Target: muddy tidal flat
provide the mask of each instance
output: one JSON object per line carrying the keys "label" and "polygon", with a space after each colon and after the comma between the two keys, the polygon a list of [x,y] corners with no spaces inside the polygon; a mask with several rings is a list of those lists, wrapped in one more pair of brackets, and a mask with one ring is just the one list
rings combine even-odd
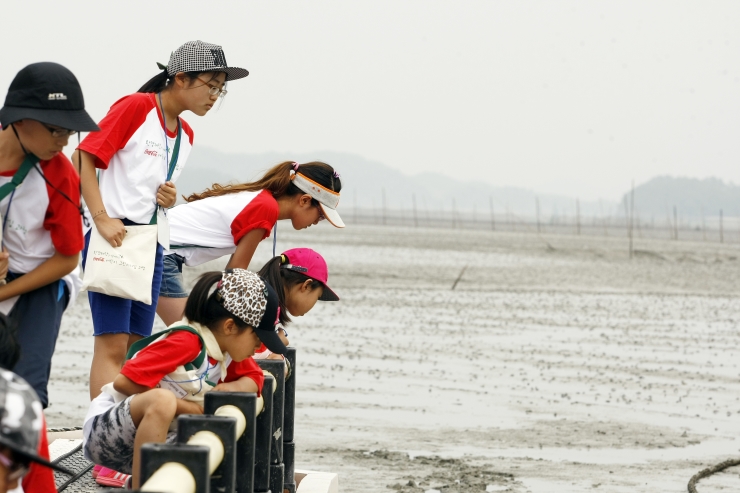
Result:
{"label": "muddy tidal flat", "polygon": [[[321,303],[289,327],[291,345],[297,347],[296,467],[339,472],[341,492],[509,491],[514,492],[683,492],[692,474],[740,453],[740,245],[636,239],[634,258],[629,259],[627,238],[540,235],[525,233],[359,226],[338,230],[324,224],[299,233],[280,223],[277,252],[300,245],[317,249],[329,262],[330,284],[343,300]],[[50,387],[49,426],[81,426],[88,404],[88,376],[94,342],[87,298],[83,295],[66,312],[55,355]],[[740,468],[733,468],[699,482],[700,492],[740,491]],[[261,243],[252,266],[255,271],[271,256],[272,240]],[[189,283],[201,272],[224,266],[218,262],[185,271]]]}

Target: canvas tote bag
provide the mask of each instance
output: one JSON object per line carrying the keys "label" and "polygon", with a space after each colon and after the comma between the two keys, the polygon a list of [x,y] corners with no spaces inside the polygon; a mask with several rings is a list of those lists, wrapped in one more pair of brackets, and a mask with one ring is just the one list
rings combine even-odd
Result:
{"label": "canvas tote bag", "polygon": [[[122,298],[129,299],[151,305],[152,301],[151,293],[158,238],[157,218],[159,207],[158,205],[148,225],[126,226],[126,233],[122,246],[114,247],[100,235],[93,221],[86,261],[82,289]],[[170,180],[176,164],[179,151],[182,127],[178,118],[178,132],[166,179]]]}

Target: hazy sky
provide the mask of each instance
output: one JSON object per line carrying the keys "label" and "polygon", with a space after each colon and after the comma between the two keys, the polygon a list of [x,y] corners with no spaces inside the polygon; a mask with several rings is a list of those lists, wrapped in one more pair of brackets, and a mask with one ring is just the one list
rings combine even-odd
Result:
{"label": "hazy sky", "polygon": [[195,143],[229,152],[305,152],[327,150],[352,152],[412,174],[425,171],[589,199],[618,197],[634,178],[638,184],[660,174],[699,177],[716,176],[740,184],[740,2],[678,1],[591,2],[393,1],[212,2],[184,0],[170,2],[130,1],[5,2],[0,86],[3,96],[13,76],[27,63],[50,60],[64,64],[79,76],[90,115],[99,120],[115,100],[132,92],[157,72],[155,61],[167,62],[171,51],[187,40],[199,39],[223,45],[228,63],[249,69],[250,77],[232,83],[223,105],[203,118],[185,114],[197,134]]}

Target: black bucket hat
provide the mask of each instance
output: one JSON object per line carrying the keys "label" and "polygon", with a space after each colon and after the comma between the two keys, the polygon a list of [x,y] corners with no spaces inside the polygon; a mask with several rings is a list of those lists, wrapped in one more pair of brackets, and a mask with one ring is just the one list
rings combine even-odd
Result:
{"label": "black bucket hat", "polygon": [[51,62],[39,62],[27,66],[20,71],[12,81],[3,106],[0,110],[0,124],[4,128],[20,120],[29,119],[75,131],[98,131],[99,127],[84,109],[84,101],[81,88],[74,74],[64,66]]}
{"label": "black bucket hat", "polygon": [[38,455],[38,449],[42,427],[42,407],[33,388],[24,380],[13,372],[0,369],[0,445],[9,448],[17,458],[25,462],[35,462],[73,476],[70,471]]}

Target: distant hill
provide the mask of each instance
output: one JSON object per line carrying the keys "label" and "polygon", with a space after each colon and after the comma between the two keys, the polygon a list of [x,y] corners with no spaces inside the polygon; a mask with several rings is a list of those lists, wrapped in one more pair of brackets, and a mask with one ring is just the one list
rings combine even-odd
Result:
{"label": "distant hill", "polygon": [[[489,214],[491,199],[497,214],[510,213],[530,217],[535,215],[536,207],[535,202],[538,197],[543,218],[561,214],[574,215],[576,202],[574,198],[553,195],[537,194],[530,190],[508,187],[497,187],[475,180],[457,180],[441,174],[425,173],[411,176],[378,162],[371,161],[355,154],[325,151],[308,154],[269,153],[257,154],[227,154],[202,146],[195,146],[186,167],[178,181],[178,188],[181,194],[187,194],[204,189],[215,182],[224,183],[231,181],[252,181],[273,165],[288,160],[303,162],[318,160],[329,163],[341,173],[343,187],[341,208],[382,208],[384,193],[386,209],[411,209],[414,196],[418,211],[451,211],[454,203],[457,211],[476,211],[480,214]],[[582,215],[596,215],[619,213],[618,202],[604,201],[600,202],[582,202],[580,206]]]}
{"label": "distant hill", "polygon": [[[661,219],[673,215],[673,207],[675,206],[680,217],[702,218],[702,214],[707,217],[717,217],[721,208],[725,216],[740,216],[740,186],[722,181],[716,178],[698,179],[681,177],[659,176],[635,188],[635,210],[643,219],[652,216]],[[622,204],[628,203],[630,196],[629,192],[622,197]]]}

